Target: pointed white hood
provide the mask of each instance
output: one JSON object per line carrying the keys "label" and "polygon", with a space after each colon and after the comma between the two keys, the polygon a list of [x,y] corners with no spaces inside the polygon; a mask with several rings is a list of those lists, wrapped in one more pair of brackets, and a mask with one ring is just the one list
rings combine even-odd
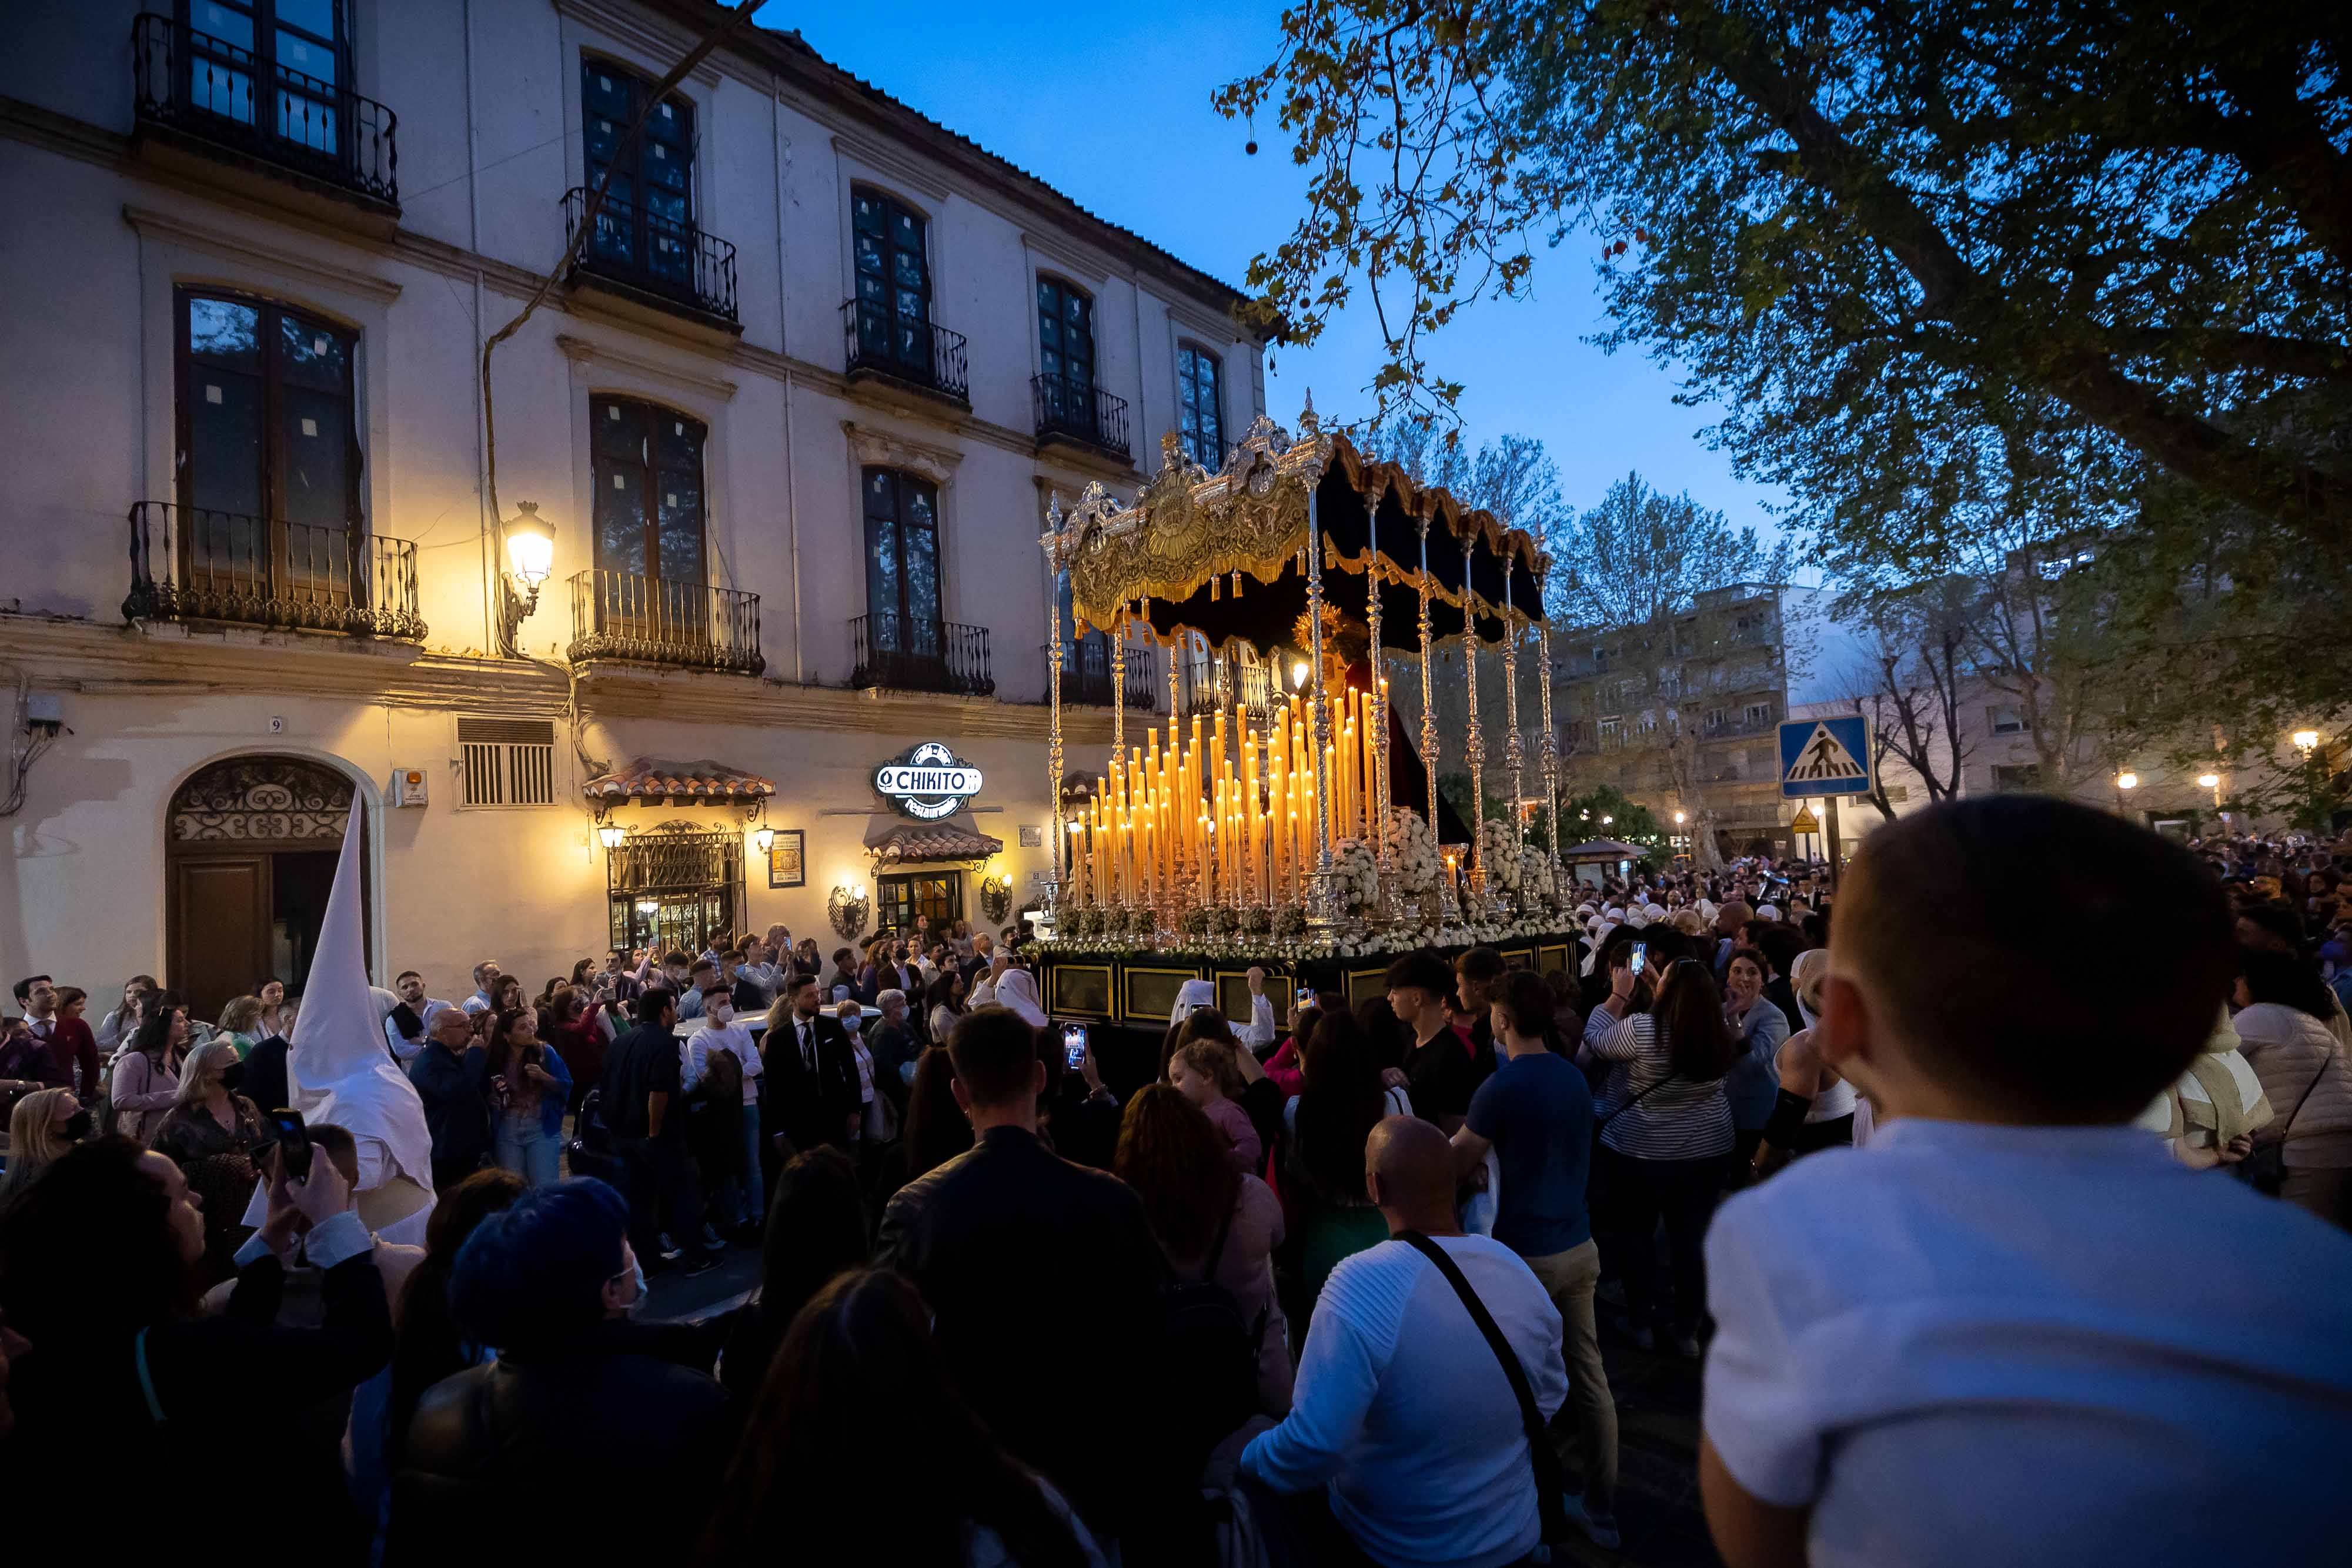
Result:
{"label": "pointed white hood", "polygon": [[389,1055],[383,1028],[390,996],[371,987],[364,956],[362,874],[364,802],[355,796],[331,896],[302,996],[289,1058],[289,1090],[306,1121],[332,1123],[348,1130],[359,1143],[362,1187],[373,1187],[404,1176],[429,1192],[431,1188],[431,1138],[419,1096]]}

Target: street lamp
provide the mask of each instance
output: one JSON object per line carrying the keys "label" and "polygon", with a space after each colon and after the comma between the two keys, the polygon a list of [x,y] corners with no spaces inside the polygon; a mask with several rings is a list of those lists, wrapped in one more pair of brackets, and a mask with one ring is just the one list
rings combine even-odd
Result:
{"label": "street lamp", "polygon": [[507,570],[501,580],[501,631],[503,650],[510,655],[520,654],[516,642],[521,622],[535,612],[541,586],[551,573],[554,537],[553,528],[538,515],[537,502],[520,502],[517,515],[500,524],[507,559]]}
{"label": "street lamp", "polygon": [[1679,826],[1684,824],[1686,821],[1686,812],[1680,810],[1674,812],[1674,821]]}
{"label": "street lamp", "polygon": [[1603,827],[1613,824],[1613,815],[1604,815],[1601,821]]}
{"label": "street lamp", "polygon": [[2291,740],[2306,759],[2310,758],[2319,744],[2321,737],[2317,730],[2303,729],[2293,733]]}
{"label": "street lamp", "polygon": [[2137,788],[2140,781],[2137,773],[2126,771],[2117,775],[2116,781],[2116,786],[2120,790],[2128,791]]}
{"label": "street lamp", "polygon": [[2210,789],[2218,789],[2221,781],[2218,774],[2209,772],[2199,776],[2197,781],[2201,788]]}
{"label": "street lamp", "polygon": [[625,838],[625,830],[617,825],[607,823],[597,827],[598,838],[603,847],[608,852],[615,851],[621,847]]}

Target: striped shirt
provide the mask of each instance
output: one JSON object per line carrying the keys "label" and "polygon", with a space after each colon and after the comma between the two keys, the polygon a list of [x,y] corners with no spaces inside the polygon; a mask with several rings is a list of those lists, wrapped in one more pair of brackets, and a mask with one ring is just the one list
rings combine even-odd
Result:
{"label": "striped shirt", "polygon": [[1649,1014],[1634,1014],[1619,1020],[1604,1008],[1596,1007],[1586,1021],[1583,1056],[1611,1064],[1594,1104],[1596,1115],[1605,1120],[1600,1134],[1602,1145],[1629,1156],[1654,1160],[1698,1159],[1728,1154],[1735,1143],[1731,1111],[1722,1079],[1696,1083],[1675,1077],[1668,1041]]}

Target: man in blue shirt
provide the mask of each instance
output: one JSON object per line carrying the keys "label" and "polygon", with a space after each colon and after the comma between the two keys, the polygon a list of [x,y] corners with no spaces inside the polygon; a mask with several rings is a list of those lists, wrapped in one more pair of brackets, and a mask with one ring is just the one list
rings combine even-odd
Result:
{"label": "man in blue shirt", "polygon": [[1587,1212],[1586,1192],[1593,1133],[1593,1103],[1587,1081],[1571,1061],[1549,1050],[1545,1037],[1552,1018],[1552,998],[1540,975],[1516,969],[1491,988],[1494,1037],[1506,1060],[1472,1098],[1465,1124],[1452,1135],[1457,1173],[1480,1169],[1491,1149],[1500,1166],[1500,1186],[1493,1239],[1516,1251],[1544,1286],[1562,1319],[1575,1442],[1555,1426],[1554,1439],[1564,1459],[1578,1464],[1586,1480],[1582,1500],[1567,1499],[1569,1515],[1596,1543],[1613,1550],[1620,1542],[1612,1508],[1619,1463],[1617,1419],[1598,1343],[1594,1301],[1600,1262]]}

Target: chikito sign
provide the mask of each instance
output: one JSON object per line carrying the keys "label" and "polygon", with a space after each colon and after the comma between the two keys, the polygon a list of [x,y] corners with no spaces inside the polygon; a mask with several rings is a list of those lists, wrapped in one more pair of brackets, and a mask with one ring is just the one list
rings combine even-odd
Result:
{"label": "chikito sign", "polygon": [[921,820],[938,820],[953,814],[982,788],[982,770],[956,757],[940,742],[919,743],[877,768],[874,776],[874,789],[904,815]]}

